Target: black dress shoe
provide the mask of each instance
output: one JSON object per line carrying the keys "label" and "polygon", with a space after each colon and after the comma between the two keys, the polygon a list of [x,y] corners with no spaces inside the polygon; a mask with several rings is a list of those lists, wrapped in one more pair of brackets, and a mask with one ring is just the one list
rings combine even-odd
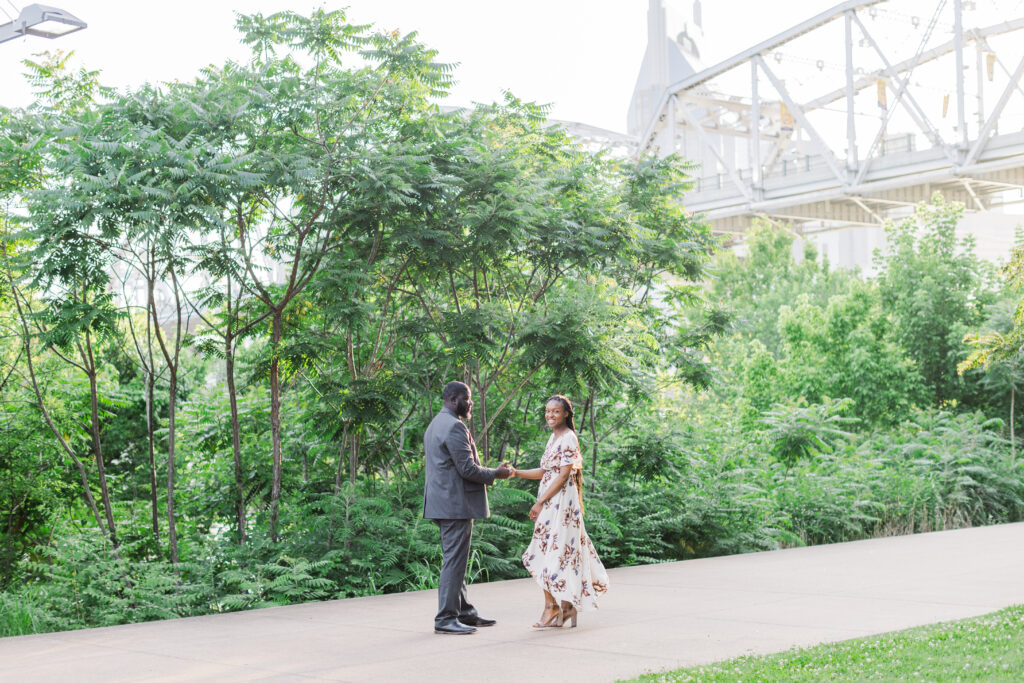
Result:
{"label": "black dress shoe", "polygon": [[459,621],[464,624],[479,627],[488,627],[496,624],[496,620],[484,618],[477,615],[475,616],[460,617]]}
{"label": "black dress shoe", "polygon": [[461,623],[458,621],[454,621],[449,623],[441,625],[435,624],[434,632],[440,634],[452,634],[456,635],[469,634],[476,632],[476,628],[472,626]]}

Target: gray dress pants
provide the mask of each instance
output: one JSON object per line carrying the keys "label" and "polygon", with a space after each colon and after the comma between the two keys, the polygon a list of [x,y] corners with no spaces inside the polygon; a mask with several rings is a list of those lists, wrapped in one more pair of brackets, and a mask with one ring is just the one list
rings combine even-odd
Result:
{"label": "gray dress pants", "polygon": [[440,529],[442,552],[442,566],[438,587],[438,601],[439,609],[435,619],[435,627],[448,625],[461,618],[477,616],[477,610],[468,602],[465,578],[469,558],[473,524],[473,519],[434,519]]}

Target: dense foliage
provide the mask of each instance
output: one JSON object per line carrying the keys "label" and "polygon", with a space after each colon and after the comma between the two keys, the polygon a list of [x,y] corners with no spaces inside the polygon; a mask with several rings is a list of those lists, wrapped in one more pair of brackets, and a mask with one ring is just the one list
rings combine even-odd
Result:
{"label": "dense foliage", "polygon": [[[412,36],[348,25],[340,11],[239,18],[252,60],[205,69],[195,80],[118,93],[102,88],[95,73],[69,71],[64,56],[28,64],[40,99],[28,110],[0,111],[0,589],[0,636],[433,587],[440,567],[437,529],[422,517],[422,433],[440,405],[440,387],[456,377],[471,384],[476,402],[472,427],[485,462],[536,463],[545,439],[543,401],[556,392],[573,398],[587,463],[587,526],[606,564],[616,566],[1022,519],[1024,487],[1013,441],[1017,367],[1013,349],[968,357],[967,332],[980,350],[996,332],[1012,340],[1014,289],[1002,290],[953,230],[961,208],[938,199],[889,229],[890,244],[873,281],[827,267],[808,246],[794,259],[794,236],[779,226],[755,225],[741,258],[717,247],[706,226],[683,209],[689,166],[677,158],[622,161],[589,151],[545,119],[543,108],[516,100],[447,112],[432,104],[449,86],[450,70]],[[492,517],[476,526],[470,572],[473,581],[523,576],[519,555],[529,536],[530,482],[512,481],[492,487]]]}

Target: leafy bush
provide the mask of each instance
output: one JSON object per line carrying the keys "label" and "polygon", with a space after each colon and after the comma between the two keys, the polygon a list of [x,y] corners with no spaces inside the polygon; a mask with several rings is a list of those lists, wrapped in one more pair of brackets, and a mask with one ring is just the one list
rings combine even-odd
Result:
{"label": "leafy bush", "polygon": [[219,598],[218,605],[227,610],[241,610],[269,606],[284,605],[325,599],[335,593],[337,586],[334,581],[319,575],[332,565],[330,555],[314,562],[282,556],[274,562],[257,564],[243,569],[231,569],[221,572],[218,576],[222,589],[229,592]]}
{"label": "leafy bush", "polygon": [[777,405],[762,418],[762,422],[768,429],[765,438],[769,442],[771,455],[788,468],[816,453],[830,453],[839,444],[853,435],[842,428],[859,421],[855,418],[846,417],[842,415],[853,403],[851,399],[827,400],[823,403],[806,406],[802,400],[791,406]]}
{"label": "leafy bush", "polygon": [[56,526],[52,544],[40,548],[39,558],[26,562],[24,569],[31,579],[20,591],[7,593],[3,598],[18,602],[20,606],[15,618],[23,624],[31,624],[35,632],[72,629],[156,620],[207,613],[211,596],[203,565],[190,563],[171,564],[153,557],[140,557],[135,553],[146,543],[142,540],[123,544],[115,551],[96,530],[66,524]]}
{"label": "leafy bush", "polygon": [[875,531],[880,534],[909,533],[1024,520],[1024,462],[1014,459],[1004,438],[1000,437],[1001,420],[987,418],[981,413],[954,414],[943,411],[920,412],[895,430],[870,436],[859,447],[862,456],[871,458],[881,475],[876,478],[875,495],[885,504],[885,513]]}

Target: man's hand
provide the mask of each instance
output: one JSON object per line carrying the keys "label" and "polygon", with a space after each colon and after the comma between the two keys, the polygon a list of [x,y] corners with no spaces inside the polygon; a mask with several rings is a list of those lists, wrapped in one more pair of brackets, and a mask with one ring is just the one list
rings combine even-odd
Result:
{"label": "man's hand", "polygon": [[497,469],[496,476],[497,479],[505,479],[514,476],[515,469],[507,462],[502,462]]}

